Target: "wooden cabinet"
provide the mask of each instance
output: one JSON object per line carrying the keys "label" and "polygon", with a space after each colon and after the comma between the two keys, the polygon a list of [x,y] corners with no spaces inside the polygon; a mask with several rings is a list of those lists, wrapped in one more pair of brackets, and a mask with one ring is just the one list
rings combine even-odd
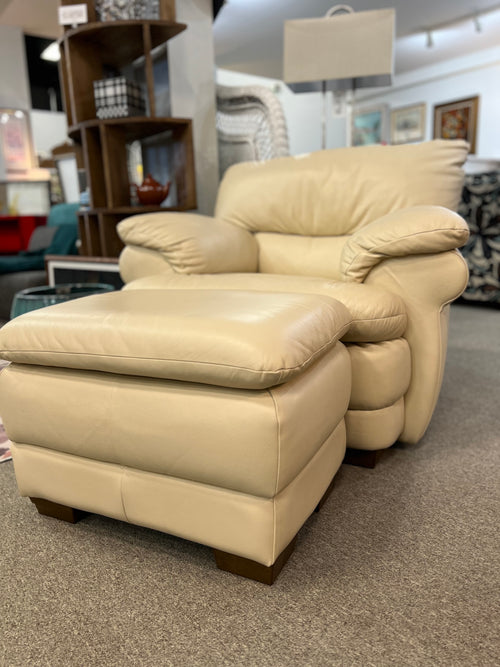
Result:
{"label": "wooden cabinet", "polygon": [[[87,180],[90,192],[90,208],[79,213],[82,254],[96,256],[117,256],[123,246],[116,233],[116,224],[123,218],[137,213],[170,210],[182,211],[196,208],[196,201],[192,125],[190,119],[159,116],[155,94],[153,51],[185,29],[187,25],[175,22],[175,0],[160,0],[160,20],[124,20],[96,22],[93,0],[87,0],[90,23],[67,29],[59,44],[61,53],[60,70],[70,137],[82,146]],[[146,115],[97,120],[92,82],[106,78],[109,72],[121,72],[133,63],[141,69],[145,89]],[[168,177],[172,184],[168,207],[134,205],[133,190],[130,182],[128,164],[130,144],[140,142],[143,155],[146,146],[163,155],[162,163],[168,163]],[[60,4],[71,4],[70,0],[63,0]],[[153,171],[153,177],[161,180]]]}

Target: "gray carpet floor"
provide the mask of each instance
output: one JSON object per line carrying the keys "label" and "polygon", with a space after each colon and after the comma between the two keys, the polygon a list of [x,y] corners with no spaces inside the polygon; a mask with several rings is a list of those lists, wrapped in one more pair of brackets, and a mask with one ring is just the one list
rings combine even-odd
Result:
{"label": "gray carpet floor", "polygon": [[299,534],[297,548],[272,588],[216,570],[210,549],[164,534],[91,515],[75,526],[39,516],[29,500],[18,497],[11,462],[0,465],[0,558],[0,663],[1,667],[42,666],[241,666],[412,665],[481,666],[500,665],[498,536],[500,423],[500,311],[465,305],[453,305],[446,375],[439,403],[426,437],[416,446],[397,445],[383,455],[375,471],[343,465],[330,498],[320,513],[312,516]]}

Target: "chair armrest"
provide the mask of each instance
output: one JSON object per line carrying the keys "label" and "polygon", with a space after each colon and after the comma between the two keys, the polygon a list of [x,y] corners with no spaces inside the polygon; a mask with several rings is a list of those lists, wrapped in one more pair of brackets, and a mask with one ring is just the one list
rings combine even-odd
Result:
{"label": "chair armrest", "polygon": [[461,247],[468,240],[469,232],[467,224],[457,213],[443,207],[433,206],[418,206],[393,212],[378,219],[358,230],[346,241],[341,258],[341,270],[344,280],[362,282],[373,267],[384,259],[391,257],[402,257],[410,255],[433,254]]}
{"label": "chair armrest", "polygon": [[410,385],[404,399],[405,413],[405,427],[399,438],[402,442],[415,443],[421,439],[431,419],[437,400],[443,376],[446,354],[449,304],[462,294],[467,285],[468,273],[466,262],[457,249],[440,253],[431,253],[419,256],[391,257],[382,261],[370,271],[365,282],[401,296],[405,302],[407,317],[407,328],[403,336],[409,344],[412,362],[412,372]]}
{"label": "chair armrest", "polygon": [[133,216],[121,221],[117,227],[118,235],[126,245],[159,252],[176,273],[196,273],[252,272],[257,270],[258,253],[257,244],[252,234],[227,222],[206,216],[186,213],[152,213]]}

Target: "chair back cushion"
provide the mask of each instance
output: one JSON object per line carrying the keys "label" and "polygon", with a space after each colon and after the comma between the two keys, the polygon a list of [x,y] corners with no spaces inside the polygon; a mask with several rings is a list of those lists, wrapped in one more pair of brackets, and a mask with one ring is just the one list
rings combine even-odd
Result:
{"label": "chair back cushion", "polygon": [[341,256],[345,243],[349,236],[332,236],[324,237],[260,232],[255,234],[258,248],[258,271],[262,273],[323,277],[342,281],[341,264]]}
{"label": "chair back cushion", "polygon": [[254,232],[285,233],[306,236],[336,236],[350,234],[374,220],[392,211],[419,205],[437,205],[456,210],[459,202],[463,181],[462,165],[467,157],[468,144],[461,140],[434,140],[418,144],[391,146],[363,146],[320,151],[301,156],[285,157],[262,162],[241,163],[233,166],[227,171],[220,187],[215,212],[216,216]]}

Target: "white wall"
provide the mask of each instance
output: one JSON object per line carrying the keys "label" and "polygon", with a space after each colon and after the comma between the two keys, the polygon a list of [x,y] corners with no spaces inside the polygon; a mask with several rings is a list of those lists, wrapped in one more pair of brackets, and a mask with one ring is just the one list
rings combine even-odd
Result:
{"label": "white wall", "polygon": [[177,21],[187,23],[187,29],[168,43],[171,102],[172,116],[192,118],[198,211],[209,216],[213,213],[218,185],[218,159],[215,120],[214,52],[212,22],[212,0],[177,0]]}
{"label": "white wall", "polygon": [[483,157],[500,157],[500,133],[497,128],[500,115],[500,47],[478,52],[407,73],[396,77],[392,88],[357,96],[357,108],[385,102],[392,108],[426,102],[426,139],[433,138],[433,107],[440,104],[479,95],[479,103],[476,145],[476,155]]}
{"label": "white wall", "polygon": [[[0,25],[0,107],[28,110],[30,106],[30,95],[27,82],[27,66],[22,32],[20,28]],[[6,180],[7,174],[3,154],[0,158],[0,180]]]}
{"label": "white wall", "polygon": [[[381,103],[388,104],[390,109],[425,102],[426,106],[426,140],[433,137],[433,105],[479,95],[479,111],[476,154],[481,157],[500,158],[500,132],[498,126],[500,115],[500,46],[440,63],[395,77],[392,88],[359,92],[356,96],[356,108],[360,109]],[[280,89],[277,94],[282,103],[288,125],[291,155],[320,149],[321,145],[321,95],[317,93],[293,94],[283,82],[219,69],[217,73],[217,82],[226,85],[259,84],[272,88],[278,85]],[[329,96],[327,115],[327,148],[345,146],[345,119],[332,116],[332,101]]]}
{"label": "white wall", "polygon": [[31,106],[24,41],[24,37],[21,28],[10,26],[0,25],[0,106],[24,109],[29,109]]}
{"label": "white wall", "polygon": [[39,110],[30,110],[30,116],[31,128],[36,154],[45,154],[48,158],[53,147],[68,141],[67,130],[67,121],[66,114],[62,112],[54,112]]}
{"label": "white wall", "polygon": [[[322,121],[323,99],[320,93],[295,94],[282,81],[240,73],[219,68],[216,72],[216,80],[218,84],[229,86],[261,85],[269,88],[275,92],[282,105],[287,124],[290,147],[290,154],[295,155],[321,149],[322,133]],[[344,145],[345,135],[345,117],[334,117],[332,110],[331,99],[329,95],[326,117],[327,121],[327,148]]]}
{"label": "white wall", "polygon": [[31,100],[23,34],[22,29],[12,26],[0,26],[0,107],[19,108],[25,110],[30,110],[30,123],[35,154],[42,153],[50,153],[51,148],[67,140],[67,125],[65,113],[59,113],[31,110]]}

